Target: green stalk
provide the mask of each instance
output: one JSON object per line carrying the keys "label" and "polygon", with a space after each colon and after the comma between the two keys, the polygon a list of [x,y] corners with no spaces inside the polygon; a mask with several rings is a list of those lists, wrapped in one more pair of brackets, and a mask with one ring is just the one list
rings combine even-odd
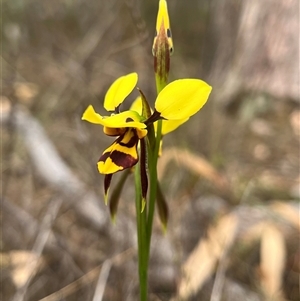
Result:
{"label": "green stalk", "polygon": [[157,192],[157,165],[159,149],[160,145],[161,135],[162,124],[162,120],[159,120],[157,126],[157,131],[156,136],[155,147],[151,154],[149,165],[150,169],[149,171],[150,175],[150,183],[149,204],[149,211],[147,221],[147,238],[148,254],[148,258],[149,256],[150,248],[152,232],[153,219],[154,215],[155,208],[155,204]]}
{"label": "green stalk", "polygon": [[[141,212],[142,208],[141,180],[140,177],[139,162],[135,169],[135,176],[136,198],[137,227],[138,239],[138,248],[140,289],[140,301],[147,301],[147,294],[148,268],[149,262],[153,220],[155,208],[155,204],[157,192],[157,165],[161,136],[162,124],[162,120],[158,120],[156,138],[154,142],[149,144],[148,151],[148,161],[150,183],[149,200],[148,206],[145,206],[143,212]],[[154,148],[150,147],[155,144]]]}
{"label": "green stalk", "polygon": [[[149,133],[148,137],[149,141],[148,148],[148,167],[150,182],[149,201],[143,212],[140,212],[141,208],[141,186],[139,170],[137,167],[135,172],[136,192],[137,195],[136,200],[137,216],[138,228],[139,265],[140,287],[140,295],[141,301],[147,301],[147,277],[150,253],[150,248],[151,242],[153,221],[157,194],[157,165],[160,146],[162,127],[162,120],[158,120],[156,138],[155,137],[152,124],[148,127]],[[157,27],[157,36],[155,40],[153,48],[154,52],[154,66],[157,94],[157,96],[167,84],[170,65],[170,46],[167,33],[168,25],[168,16],[166,12],[163,8],[167,9],[165,2],[159,4],[159,9],[162,9],[158,14],[157,22],[161,22]],[[166,18],[166,23],[164,23],[162,16]],[[144,97],[141,92],[142,100]]]}
{"label": "green stalk", "polygon": [[[155,145],[154,149],[150,147],[148,152],[149,154],[149,165],[148,163],[149,169],[150,181],[149,204],[149,210],[147,218],[147,259],[149,262],[152,232],[153,220],[155,208],[155,204],[157,193],[157,165],[159,153],[161,137],[162,125],[162,120],[157,120],[157,128],[155,144],[153,143]],[[156,74],[157,96],[163,88],[167,85],[167,82],[163,80]],[[167,80],[167,75],[166,78]],[[151,142],[150,145],[151,147]]]}
{"label": "green stalk", "polygon": [[136,213],[137,223],[138,245],[138,262],[139,270],[140,292],[140,301],[147,301],[148,287],[148,258],[147,237],[146,233],[147,229],[146,224],[147,207],[146,205],[142,213],[142,202],[141,183],[139,163],[135,166],[135,179],[136,201]]}

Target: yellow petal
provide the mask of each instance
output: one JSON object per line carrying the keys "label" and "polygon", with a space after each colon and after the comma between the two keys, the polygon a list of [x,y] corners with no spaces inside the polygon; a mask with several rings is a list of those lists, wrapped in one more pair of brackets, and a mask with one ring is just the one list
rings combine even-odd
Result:
{"label": "yellow petal", "polygon": [[137,129],[136,127],[136,131],[139,139],[141,139],[145,137],[147,135],[148,131],[145,129]]}
{"label": "yellow petal", "polygon": [[142,115],[142,101],[141,96],[138,96],[132,104],[130,108],[130,110],[135,111],[140,115]]}
{"label": "yellow petal", "polygon": [[130,74],[123,76],[119,77],[110,87],[107,92],[105,96],[104,103],[104,108],[108,111],[115,111],[115,110],[124,100],[133,90],[136,85],[138,80],[138,76],[137,73],[130,73]]}
{"label": "yellow petal", "polygon": [[139,121],[141,117],[137,112],[133,111],[125,111],[121,113],[111,116],[108,117],[103,119],[103,122],[105,126],[113,128],[117,128],[128,127],[140,129],[146,128],[145,124]]}
{"label": "yellow petal", "polygon": [[103,119],[104,117],[97,113],[95,111],[92,105],[89,105],[83,114],[82,119],[83,120],[90,122],[90,123],[99,124],[103,125]]}
{"label": "yellow petal", "polygon": [[107,158],[105,162],[100,161],[100,162],[97,163],[99,173],[104,174],[112,174],[117,172],[123,170],[123,167],[121,166],[116,165],[112,160],[111,158]]}
{"label": "yellow petal", "polygon": [[[181,125],[186,122],[189,118],[183,118],[185,119],[173,120],[163,120],[162,123],[162,135],[165,135],[175,130]],[[154,124],[155,130],[156,132],[156,125],[157,127],[156,122]]]}
{"label": "yellow petal", "polygon": [[125,111],[119,114],[117,114],[110,116],[102,116],[99,114],[95,112],[94,108],[90,105],[83,114],[82,119],[95,124],[99,124],[106,127],[113,128],[119,128],[130,127],[140,129],[146,128],[146,125],[144,123],[140,122],[141,117],[137,112],[133,111]]}
{"label": "yellow petal", "polygon": [[155,104],[155,109],[160,113],[163,118],[170,120],[175,120],[188,118],[198,112],[206,102],[210,93],[212,89],[208,84],[201,80],[197,79],[181,79],[172,82],[165,87],[160,93],[157,98]]}

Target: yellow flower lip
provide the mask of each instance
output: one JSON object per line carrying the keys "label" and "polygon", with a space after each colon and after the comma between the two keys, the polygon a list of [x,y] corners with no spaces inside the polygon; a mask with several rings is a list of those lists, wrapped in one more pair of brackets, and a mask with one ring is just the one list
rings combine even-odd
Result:
{"label": "yellow flower lip", "polygon": [[169,120],[178,120],[188,118],[192,116],[198,112],[203,106],[206,102],[212,89],[213,88],[203,81],[198,79],[179,79],[181,80],[176,80],[168,84],[159,94],[156,100],[155,104],[155,108],[162,118]]}
{"label": "yellow flower lip", "polygon": [[104,103],[104,108],[108,111],[115,111],[129,94],[132,92],[137,83],[138,79],[138,75],[134,72],[120,77],[116,80],[113,83],[108,90],[105,96]]}
{"label": "yellow flower lip", "polygon": [[103,174],[112,174],[125,169],[130,168],[137,163],[139,158],[137,148],[139,138],[136,132],[137,131],[133,129],[129,129],[121,135],[115,142],[104,151],[98,162],[98,171]]}
{"label": "yellow flower lip", "polygon": [[82,117],[82,120],[85,120],[91,123],[98,124],[99,124],[106,127],[113,128],[127,128],[127,127],[139,129],[145,129],[146,125],[142,122],[139,120],[141,120],[141,116],[135,111],[125,111],[118,114],[113,115],[109,116],[101,116],[100,114],[96,113],[92,105],[89,105]]}

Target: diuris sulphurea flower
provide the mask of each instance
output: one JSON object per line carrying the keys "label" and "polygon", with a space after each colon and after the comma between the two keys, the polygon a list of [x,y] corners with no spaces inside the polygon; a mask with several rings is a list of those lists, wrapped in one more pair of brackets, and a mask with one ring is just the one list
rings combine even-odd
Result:
{"label": "diuris sulphurea flower", "polygon": [[[114,221],[121,193],[129,174],[134,171],[136,217],[140,292],[140,301],[147,301],[148,291],[148,271],[154,212],[157,204],[159,217],[165,231],[168,220],[168,205],[159,184],[157,165],[162,148],[162,140],[163,136],[173,131],[186,122],[203,107],[209,96],[212,88],[202,80],[189,78],[181,79],[168,83],[168,78],[170,67],[170,58],[174,51],[173,40],[168,12],[167,0],[158,0],[158,10],[152,52],[154,59],[154,68],[157,96],[152,109],[150,107],[146,97],[141,89],[137,88],[139,95],[128,110],[122,112],[120,109],[123,102],[136,87],[138,80],[138,73],[131,73],[117,79],[109,88],[104,98],[104,108],[110,113],[105,116],[98,114],[90,104],[83,114],[82,119],[95,124],[103,126],[103,130],[106,135],[115,137],[115,141],[103,152],[97,164],[98,172],[105,175],[104,182],[105,200],[107,204],[108,193],[113,175],[118,172],[122,172],[109,198],[109,208],[112,219]],[[148,183],[149,177],[149,194],[147,197]]]}
{"label": "diuris sulphurea flower", "polygon": [[104,187],[106,200],[112,177],[114,173],[133,167],[140,160],[142,191],[143,200],[145,201],[148,187],[147,180],[147,165],[146,167],[147,155],[146,153],[148,128],[154,124],[161,118],[163,121],[162,133],[166,134],[174,130],[199,111],[206,102],[211,91],[211,87],[203,81],[198,79],[182,79],[176,80],[167,85],[157,96],[152,114],[149,106],[144,94],[140,91],[142,101],[140,105],[135,105],[129,110],[120,113],[120,106],[128,95],[134,90],[138,80],[138,75],[134,72],[117,79],[110,87],[107,92],[104,101],[104,108],[109,111],[114,111],[110,116],[102,116],[95,112],[94,108],[90,104],[81,118],[91,123],[102,125],[104,133],[109,136],[118,137],[102,154],[97,164],[99,173],[105,174]]}
{"label": "diuris sulphurea flower", "polygon": [[[120,106],[128,95],[132,92],[137,83],[138,77],[137,73],[132,73],[119,78],[111,85],[106,94],[104,101],[104,108],[109,111],[114,111],[110,116],[102,116],[95,112],[94,108],[90,104],[81,118],[91,123],[102,125],[104,133],[109,136],[119,136],[103,153],[99,159],[97,165],[99,173],[105,174],[104,186],[105,196],[105,202],[107,203],[108,192],[113,174],[120,171],[133,167],[139,160],[138,149],[139,142],[145,143],[144,138],[147,134],[146,124],[142,122],[146,119],[135,111],[131,110],[120,112]],[[147,187],[145,187],[143,195],[146,195]]]}

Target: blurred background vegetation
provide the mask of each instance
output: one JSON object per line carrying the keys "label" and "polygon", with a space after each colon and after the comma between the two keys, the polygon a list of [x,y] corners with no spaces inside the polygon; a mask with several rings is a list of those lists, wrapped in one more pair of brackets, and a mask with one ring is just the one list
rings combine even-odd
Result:
{"label": "blurred background vegetation", "polygon": [[[150,273],[150,300],[299,300],[300,251],[299,246],[299,149],[300,129],[299,90],[299,4],[297,0],[282,1],[194,0],[186,1],[168,0],[175,50],[171,63],[170,80],[188,77],[201,78],[213,86],[213,92],[206,106],[187,123],[164,139],[164,151],[159,164],[161,183],[169,205],[169,226],[165,236],[157,218],[155,224]],[[139,85],[152,105],[156,96],[151,52],[158,2],[153,0],[50,0],[2,0],[1,109],[1,212],[1,300],[138,300],[133,182],[129,177],[123,192],[115,226],[110,222],[108,209],[103,205],[103,176],[96,171],[96,163],[102,152],[112,141],[102,133],[101,128],[81,122],[81,114],[90,103],[103,114],[103,98],[108,87],[119,76],[135,71],[139,73]],[[129,98],[125,107],[131,103]]]}

